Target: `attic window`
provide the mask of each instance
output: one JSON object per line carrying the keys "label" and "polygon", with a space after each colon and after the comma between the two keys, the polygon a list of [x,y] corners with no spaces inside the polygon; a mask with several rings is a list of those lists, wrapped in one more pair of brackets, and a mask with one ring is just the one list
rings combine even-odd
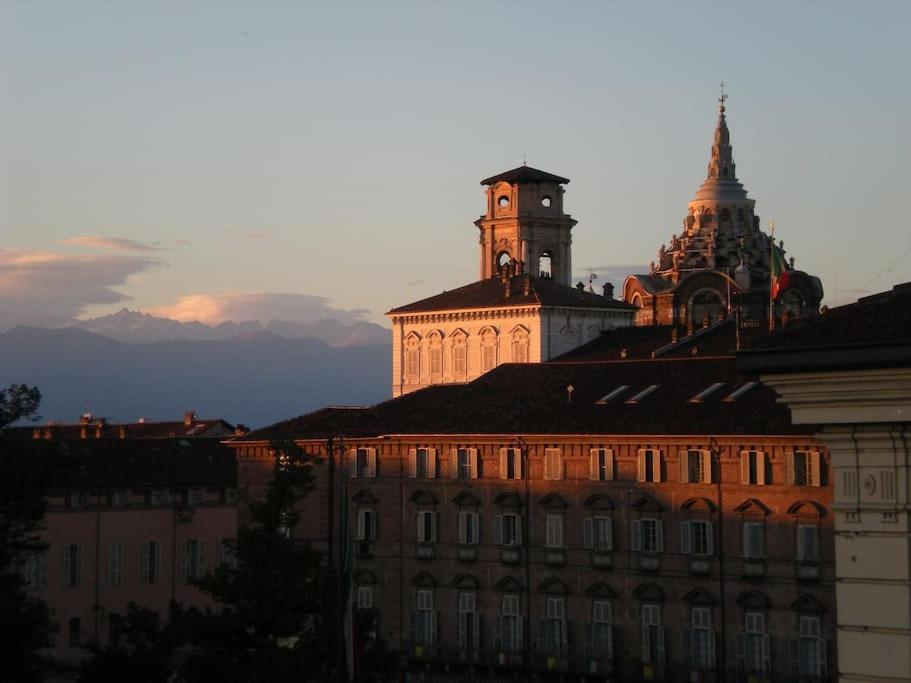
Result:
{"label": "attic window", "polygon": [[620,385],[597,401],[595,403],[602,404],[606,403],[619,395],[628,389],[629,389],[629,385]]}
{"label": "attic window", "polygon": [[715,392],[723,386],[724,386],[724,383],[718,382],[712,384],[708,387],[688,400],[693,403],[699,403]]}
{"label": "attic window", "polygon": [[758,382],[752,381],[744,383],[722,400],[726,402],[733,402],[739,398],[758,384]]}
{"label": "attic window", "polygon": [[642,390],[630,398],[626,400],[626,404],[633,404],[637,403],[657,389],[660,385],[654,384]]}

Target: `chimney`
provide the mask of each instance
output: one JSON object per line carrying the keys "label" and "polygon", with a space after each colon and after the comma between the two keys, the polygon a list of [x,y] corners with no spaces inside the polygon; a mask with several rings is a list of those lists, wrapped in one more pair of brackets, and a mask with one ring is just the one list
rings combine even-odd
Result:
{"label": "chimney", "polygon": [[197,414],[195,410],[189,410],[184,413],[184,426],[188,427],[193,425],[197,418]]}
{"label": "chimney", "polygon": [[614,299],[614,287],[612,283],[606,282],[603,286],[603,294],[604,298],[612,300]]}

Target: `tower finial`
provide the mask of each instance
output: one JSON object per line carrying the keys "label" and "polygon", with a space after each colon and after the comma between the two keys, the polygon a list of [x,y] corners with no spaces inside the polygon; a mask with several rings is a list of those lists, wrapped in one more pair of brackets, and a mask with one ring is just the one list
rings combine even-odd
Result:
{"label": "tower finial", "polygon": [[725,83],[722,81],[720,84],[720,91],[721,93],[719,99],[719,112],[724,113],[725,111],[725,102],[728,96],[725,92]]}

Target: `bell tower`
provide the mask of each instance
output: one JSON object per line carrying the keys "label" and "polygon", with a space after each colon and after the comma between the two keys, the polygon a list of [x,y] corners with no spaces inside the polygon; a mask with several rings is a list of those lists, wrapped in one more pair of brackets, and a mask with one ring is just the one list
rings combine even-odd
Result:
{"label": "bell tower", "polygon": [[499,276],[504,270],[514,275],[524,271],[535,277],[547,278],[566,286],[572,286],[571,241],[571,230],[577,221],[563,211],[564,184],[570,183],[568,179],[524,165],[480,181],[486,188],[487,212],[474,223],[480,230],[480,276],[481,280]]}

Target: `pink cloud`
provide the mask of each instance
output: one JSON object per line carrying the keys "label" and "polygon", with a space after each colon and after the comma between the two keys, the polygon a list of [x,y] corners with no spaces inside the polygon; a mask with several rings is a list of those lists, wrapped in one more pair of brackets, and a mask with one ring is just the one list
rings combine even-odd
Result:
{"label": "pink cloud", "polygon": [[259,320],[264,323],[273,320],[302,323],[316,322],[330,317],[345,323],[362,320],[368,312],[360,309],[344,310],[332,307],[330,300],[324,297],[304,294],[255,292],[257,293],[194,294],[180,297],[174,303],[149,309],[148,313],[184,322],[196,321],[211,325],[231,320],[238,322]]}
{"label": "pink cloud", "polygon": [[127,238],[111,237],[96,235],[94,236],[77,236],[62,240],[59,243],[63,244],[113,250],[118,251],[156,251],[158,247]]}

